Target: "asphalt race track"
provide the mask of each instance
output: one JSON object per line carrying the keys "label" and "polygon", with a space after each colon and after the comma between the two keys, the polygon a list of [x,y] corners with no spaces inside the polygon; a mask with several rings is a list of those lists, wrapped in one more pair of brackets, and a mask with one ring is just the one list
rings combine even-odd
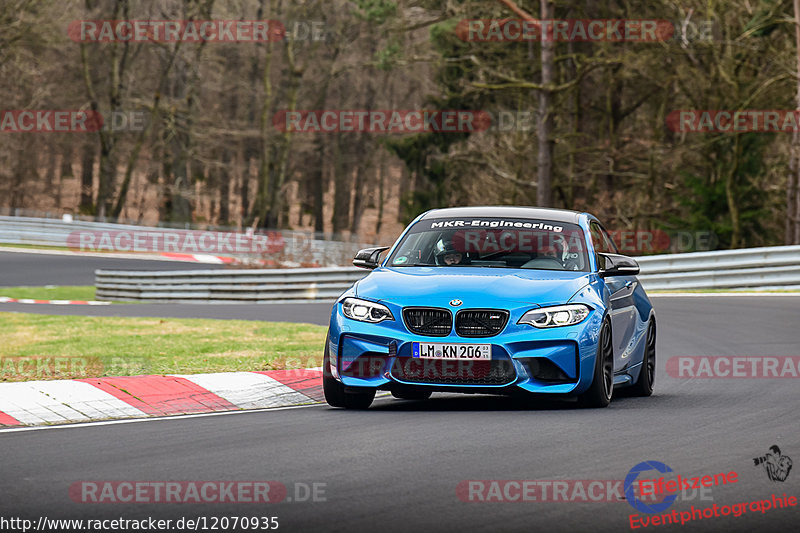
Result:
{"label": "asphalt race track", "polygon": [[[425,403],[380,398],[368,412],[353,412],[317,406],[226,415],[0,433],[4,475],[0,479],[0,516],[67,518],[190,518],[218,516],[277,516],[282,531],[618,531],[630,530],[629,515],[637,513],[625,502],[464,502],[457,497],[456,488],[462,480],[622,480],[633,466],[645,460],[661,461],[683,476],[698,476],[737,471],[738,483],[714,488],[709,500],[676,501],[675,511],[768,499],[774,494],[800,495],[800,471],[792,471],[784,483],[772,481],[752,461],[774,444],[795,461],[800,460],[800,417],[797,379],[675,379],[665,375],[665,360],[680,355],[800,355],[800,296],[768,297],[655,298],[659,324],[657,385],[652,398],[617,398],[607,410],[581,410],[568,403],[522,403],[510,399],[481,396],[436,395]],[[90,504],[73,502],[68,495],[70,484],[84,480],[146,481],[277,480],[288,488],[288,499],[279,504]],[[800,507],[703,519],[681,526],[651,526],[646,530],[693,531],[795,531],[800,519]],[[325,483],[324,501],[293,502],[295,484]],[[325,306],[307,305],[309,318],[323,312]]]}
{"label": "asphalt race track", "polygon": [[[207,318],[253,320],[300,322],[325,325],[330,317],[331,304],[292,304],[272,305],[250,304],[219,304],[205,305],[183,304],[116,304],[112,306],[69,306],[34,304],[4,303],[0,305],[0,312],[17,312],[56,315],[67,315],[139,317]],[[222,265],[123,258],[86,257],[9,252],[0,252],[0,296],[4,296],[1,287],[59,285],[94,285],[94,269],[146,270],[185,270],[222,268]]]}
{"label": "asphalt race track", "polygon": [[[637,512],[623,500],[607,502],[462,502],[455,489],[466,480],[622,480],[633,466],[646,460],[662,461],[686,477],[737,471],[739,483],[713,489],[711,497],[676,502],[670,510],[732,504],[800,493],[800,472],[792,472],[784,483],[773,482],[752,461],[774,444],[795,461],[800,455],[797,379],[674,379],[664,371],[667,358],[691,355],[800,356],[800,296],[706,296],[698,297],[653,297],[659,324],[657,386],[653,397],[646,399],[619,397],[606,410],[582,410],[567,402],[529,402],[485,396],[437,395],[425,403],[380,398],[367,413],[336,410],[320,405],[293,409],[0,433],[4,475],[0,481],[0,516],[64,518],[187,518],[233,516],[277,516],[283,531],[539,531],[629,531],[629,516]],[[70,500],[69,485],[82,481],[279,481],[289,489],[286,500],[276,504],[81,504]],[[331,304],[211,305],[155,304],[121,304],[101,307],[0,304],[0,311],[107,316],[143,316],[270,320],[326,324]],[[91,284],[95,268],[160,269],[217,267],[184,263],[0,253],[4,285]],[[800,507],[688,522],[681,531],[791,531],[800,520]],[[325,485],[317,501],[293,502],[315,483]],[[650,526],[648,530],[679,530],[676,526]]]}
{"label": "asphalt race track", "polygon": [[170,270],[213,269],[222,268],[217,264],[205,264],[177,261],[167,261],[106,257],[43,254],[14,252],[0,252],[0,287],[58,285],[63,286],[86,285],[94,285],[94,270],[99,269],[132,270]]}

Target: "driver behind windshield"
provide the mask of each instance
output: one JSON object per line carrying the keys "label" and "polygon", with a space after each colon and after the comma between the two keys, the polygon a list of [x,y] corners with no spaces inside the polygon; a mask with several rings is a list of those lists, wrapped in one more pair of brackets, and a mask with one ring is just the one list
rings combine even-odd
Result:
{"label": "driver behind windshield", "polygon": [[464,260],[465,258],[463,253],[455,248],[452,241],[442,241],[440,240],[436,247],[440,249],[436,254],[436,264],[443,266],[450,266],[464,264]]}

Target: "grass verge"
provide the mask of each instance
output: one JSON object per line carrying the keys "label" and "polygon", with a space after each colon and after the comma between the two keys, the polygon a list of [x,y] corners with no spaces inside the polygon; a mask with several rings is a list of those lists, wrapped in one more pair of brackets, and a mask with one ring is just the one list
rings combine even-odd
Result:
{"label": "grass verge", "polygon": [[20,299],[25,298],[44,300],[80,300],[89,301],[95,299],[95,286],[38,286],[36,287],[0,287],[0,296]]}
{"label": "grass verge", "polygon": [[0,381],[25,381],[37,379],[70,379],[91,377],[154,374],[191,374],[209,372],[252,371],[304,368],[321,366],[326,329],[323,325],[231,320],[58,316],[0,312]]}

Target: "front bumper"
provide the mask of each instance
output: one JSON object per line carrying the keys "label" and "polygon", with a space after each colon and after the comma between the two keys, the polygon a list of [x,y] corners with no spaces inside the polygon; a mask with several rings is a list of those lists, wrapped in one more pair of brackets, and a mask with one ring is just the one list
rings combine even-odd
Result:
{"label": "front bumper", "polygon": [[[390,308],[396,320],[372,324],[348,319],[342,315],[340,302],[333,306],[329,334],[330,373],[346,386],[385,389],[410,386],[440,391],[509,393],[518,390],[534,393],[555,394],[580,394],[591,385],[602,312],[594,309],[582,323],[572,326],[543,329],[517,324],[520,317],[534,306],[525,305],[509,310],[510,317],[503,331],[492,337],[468,338],[451,333],[445,337],[423,336],[409,332],[402,320],[402,308],[382,302]],[[412,357],[412,342],[471,344],[491,344],[492,361],[420,359]]]}

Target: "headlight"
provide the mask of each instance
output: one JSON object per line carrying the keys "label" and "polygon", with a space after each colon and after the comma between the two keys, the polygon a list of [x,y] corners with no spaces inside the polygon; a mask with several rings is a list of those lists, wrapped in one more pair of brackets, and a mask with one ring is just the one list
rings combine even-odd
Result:
{"label": "headlight", "polygon": [[393,320],[393,316],[389,309],[384,305],[369,301],[353,298],[345,298],[342,303],[342,309],[345,316],[351,319],[365,322],[378,323],[387,320]]}
{"label": "headlight", "polygon": [[572,304],[536,309],[526,312],[517,323],[531,325],[538,328],[544,328],[565,326],[577,324],[584,320],[590,312],[591,308],[583,304]]}

